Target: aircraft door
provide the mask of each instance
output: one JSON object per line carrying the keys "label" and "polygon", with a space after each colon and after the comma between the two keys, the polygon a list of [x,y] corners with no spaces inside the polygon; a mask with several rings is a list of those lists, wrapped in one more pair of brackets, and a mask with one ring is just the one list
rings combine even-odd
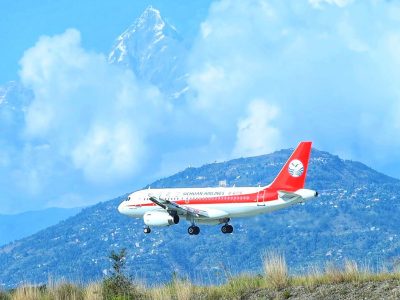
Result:
{"label": "aircraft door", "polygon": [[260,190],[259,192],[258,190],[257,197],[257,206],[265,206],[265,190]]}

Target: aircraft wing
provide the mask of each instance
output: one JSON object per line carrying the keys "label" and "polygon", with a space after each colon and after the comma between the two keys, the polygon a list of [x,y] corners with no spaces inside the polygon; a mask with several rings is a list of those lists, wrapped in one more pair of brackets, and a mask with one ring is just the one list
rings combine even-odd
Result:
{"label": "aircraft wing", "polygon": [[190,215],[197,218],[199,217],[203,217],[210,218],[210,216],[208,212],[203,210],[196,209],[189,207],[180,205],[165,199],[158,198],[154,196],[149,196],[149,200],[161,207],[167,210],[174,211],[178,212],[179,214],[186,215]]}

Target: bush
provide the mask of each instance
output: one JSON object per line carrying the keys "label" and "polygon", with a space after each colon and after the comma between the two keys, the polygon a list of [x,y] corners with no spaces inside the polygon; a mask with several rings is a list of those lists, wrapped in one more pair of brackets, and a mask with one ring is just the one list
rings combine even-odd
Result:
{"label": "bush", "polygon": [[10,294],[4,291],[1,291],[0,289],[0,300],[10,300],[11,298]]}
{"label": "bush", "polygon": [[124,275],[118,274],[119,275],[114,275],[110,277],[103,280],[102,287],[102,294],[105,299],[136,299],[142,296],[135,285],[133,285],[131,281]]}

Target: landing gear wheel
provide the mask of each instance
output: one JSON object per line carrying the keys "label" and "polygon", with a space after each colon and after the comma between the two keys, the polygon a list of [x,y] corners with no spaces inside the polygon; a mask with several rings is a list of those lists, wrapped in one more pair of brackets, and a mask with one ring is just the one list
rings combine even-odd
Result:
{"label": "landing gear wheel", "polygon": [[224,225],[221,228],[222,233],[226,234],[228,233],[232,233],[233,231],[233,226],[232,226],[228,224]]}
{"label": "landing gear wheel", "polygon": [[188,227],[188,234],[191,235],[195,232],[194,231],[192,227]]}
{"label": "landing gear wheel", "polygon": [[197,226],[192,225],[192,226],[189,227],[188,230],[189,235],[198,235],[200,232],[200,228]]}
{"label": "landing gear wheel", "polygon": [[197,235],[200,233],[200,228],[196,226],[195,225],[195,230],[194,234]]}
{"label": "landing gear wheel", "polygon": [[144,229],[144,233],[147,234],[149,234],[151,231],[150,227],[145,227]]}
{"label": "landing gear wheel", "polygon": [[189,235],[193,235],[195,231],[194,226],[190,226],[189,228],[188,226],[188,231]]}
{"label": "landing gear wheel", "polygon": [[174,215],[173,218],[174,224],[178,224],[180,220],[179,216],[178,215]]}

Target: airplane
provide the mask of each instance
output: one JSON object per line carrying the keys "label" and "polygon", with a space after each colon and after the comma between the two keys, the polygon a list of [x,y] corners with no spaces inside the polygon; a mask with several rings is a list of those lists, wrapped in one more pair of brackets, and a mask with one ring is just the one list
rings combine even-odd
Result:
{"label": "airplane", "polygon": [[289,158],[271,184],[263,187],[221,187],[199,188],[184,188],[144,189],[131,193],[118,207],[119,213],[136,218],[143,218],[145,226],[143,232],[147,234],[151,232],[151,227],[160,226],[171,226],[179,223],[180,219],[186,219],[191,224],[188,228],[189,235],[199,235],[200,229],[196,224],[213,225],[224,224],[221,228],[222,233],[228,234],[233,232],[233,226],[229,224],[232,218],[248,217],[266,213],[285,208],[295,204],[304,202],[318,196],[317,190],[304,189],[312,142],[301,142]]}

